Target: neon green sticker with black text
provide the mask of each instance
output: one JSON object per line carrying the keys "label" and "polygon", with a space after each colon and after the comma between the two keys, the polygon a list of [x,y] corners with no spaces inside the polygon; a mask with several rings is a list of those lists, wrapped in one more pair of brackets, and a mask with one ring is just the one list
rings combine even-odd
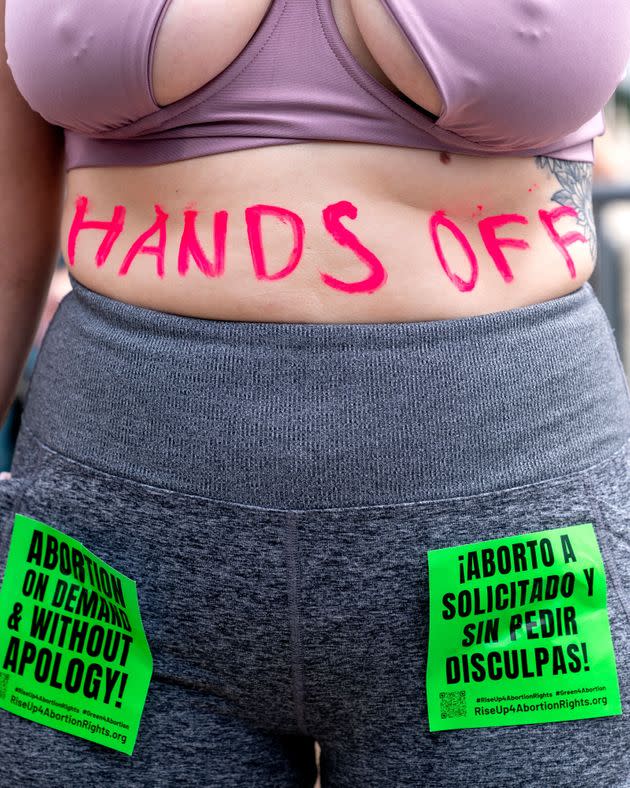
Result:
{"label": "neon green sticker with black text", "polygon": [[136,584],[89,551],[79,542],[49,525],[16,513],[0,596],[0,708],[33,721],[131,755],[133,751],[153,669],[152,658],[141,620]]}
{"label": "neon green sticker with black text", "polygon": [[430,731],[550,722],[617,715],[622,713],[615,657],[607,608],[606,580],[602,558],[592,523],[583,524],[428,551],[430,618],[426,687]]}

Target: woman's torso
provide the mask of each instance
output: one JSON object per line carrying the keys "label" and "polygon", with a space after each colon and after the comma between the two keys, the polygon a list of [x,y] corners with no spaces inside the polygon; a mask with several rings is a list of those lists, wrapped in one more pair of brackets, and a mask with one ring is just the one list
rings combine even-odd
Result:
{"label": "woman's torso", "polygon": [[[295,322],[388,322],[432,320],[481,314],[548,300],[574,291],[591,276],[595,262],[595,242],[590,202],[591,164],[539,157],[474,157],[386,145],[320,141],[250,149],[195,158],[158,166],[77,168],[69,171],[61,232],[64,257],[69,260],[68,242],[80,195],[88,199],[90,220],[110,220],[117,205],[125,208],[124,228],[102,266],[95,263],[103,233],[78,233],[71,269],[77,281],[105,295],[152,309],[211,319]],[[191,92],[227,66],[245,45],[269,7],[271,0],[246,0],[213,6],[196,0],[172,0],[158,37],[153,71],[154,89],[161,105]],[[335,19],[346,45],[362,67],[392,92],[438,115],[441,99],[430,78],[378,0],[330,0]],[[197,211],[196,228],[210,267],[179,259],[186,212]],[[156,205],[167,214],[163,265],[149,247],[156,245],[159,233],[146,238],[145,251],[124,262],[132,245],[156,221]],[[229,31],[211,64],[201,45],[215,30]],[[215,254],[215,213],[226,231],[222,269]],[[253,206],[273,206],[291,214],[283,214]],[[572,213],[557,213],[562,204],[573,206]]]}

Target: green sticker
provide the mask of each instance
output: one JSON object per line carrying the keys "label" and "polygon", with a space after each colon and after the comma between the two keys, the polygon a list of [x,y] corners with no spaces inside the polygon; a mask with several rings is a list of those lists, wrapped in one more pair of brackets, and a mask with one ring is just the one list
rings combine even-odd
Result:
{"label": "green sticker", "polygon": [[601,555],[592,523],[583,524],[429,551],[430,627],[426,679],[429,731],[539,723],[618,715],[622,713],[615,658],[606,603],[606,579]]}
{"label": "green sticker", "polygon": [[16,513],[4,578],[0,592],[0,707],[17,715],[130,755],[133,751],[153,669],[152,657],[141,621],[136,584],[89,551],[82,544],[48,525]]}

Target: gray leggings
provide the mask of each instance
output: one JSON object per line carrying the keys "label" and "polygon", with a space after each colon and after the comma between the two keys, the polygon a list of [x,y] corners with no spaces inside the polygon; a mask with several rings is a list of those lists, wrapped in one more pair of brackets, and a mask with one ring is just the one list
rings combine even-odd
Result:
{"label": "gray leggings", "polygon": [[[316,776],[314,741],[320,744],[322,788],[589,786],[630,786],[630,395],[609,324],[590,285],[549,302],[471,318],[409,323],[331,324],[212,321],[153,311],[103,297],[73,281],[45,337],[32,378],[10,479],[0,483],[0,571],[16,511],[44,521],[75,538],[136,583],[144,624],[155,664],[134,755],[128,756],[0,710],[0,783],[21,786],[312,786]],[[616,716],[551,723],[428,732],[424,684],[428,633],[427,550],[554,528],[593,521],[608,578],[608,605],[624,713]]]}

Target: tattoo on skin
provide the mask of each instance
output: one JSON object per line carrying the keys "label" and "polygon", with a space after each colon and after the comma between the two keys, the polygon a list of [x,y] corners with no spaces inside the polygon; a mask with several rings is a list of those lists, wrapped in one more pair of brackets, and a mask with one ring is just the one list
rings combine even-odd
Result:
{"label": "tattoo on skin", "polygon": [[592,194],[592,175],[593,165],[588,162],[563,160],[544,156],[535,156],[536,164],[540,169],[549,171],[557,180],[561,188],[552,195],[551,200],[563,206],[569,206],[575,209],[577,213],[577,222],[583,230],[588,242],[593,259],[596,260],[597,248],[597,238],[593,213]]}

